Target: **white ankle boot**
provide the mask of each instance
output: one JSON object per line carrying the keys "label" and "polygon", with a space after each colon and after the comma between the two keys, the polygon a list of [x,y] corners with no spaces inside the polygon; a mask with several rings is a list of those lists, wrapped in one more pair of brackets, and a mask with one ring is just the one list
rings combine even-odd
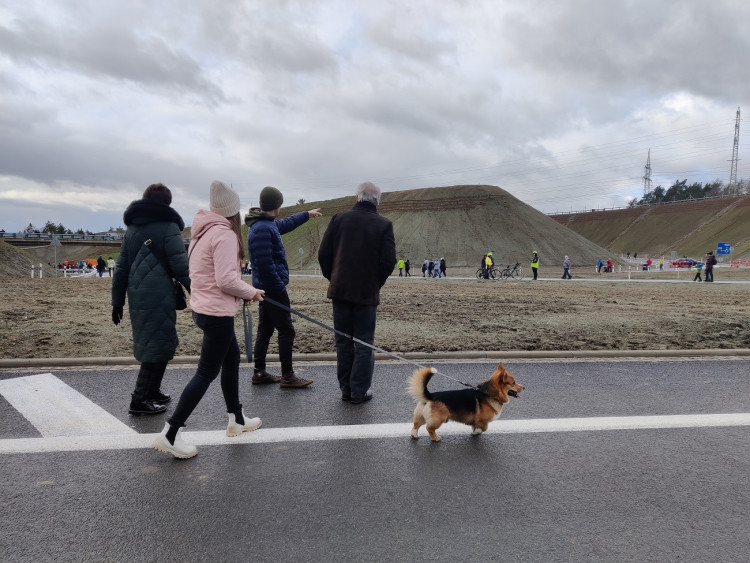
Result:
{"label": "white ankle boot", "polygon": [[237,423],[233,413],[228,413],[229,420],[226,435],[229,437],[233,437],[241,435],[244,432],[252,431],[257,429],[263,424],[259,417],[249,418],[243,413],[244,425]]}
{"label": "white ankle boot", "polygon": [[197,453],[197,449],[195,446],[188,444],[183,441],[181,436],[182,428],[178,429],[173,445],[169,441],[165,436],[170,428],[170,426],[167,422],[162,432],[157,436],[152,445],[156,450],[171,454],[178,458],[184,459],[194,457]]}

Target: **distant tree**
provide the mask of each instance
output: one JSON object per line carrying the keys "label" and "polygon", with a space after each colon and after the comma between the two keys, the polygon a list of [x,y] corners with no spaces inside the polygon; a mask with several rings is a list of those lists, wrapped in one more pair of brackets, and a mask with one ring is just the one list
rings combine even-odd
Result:
{"label": "distant tree", "polygon": [[45,233],[56,234],[69,234],[73,232],[66,228],[60,223],[56,224],[51,221],[47,221],[41,231],[41,232]]}
{"label": "distant tree", "polygon": [[717,179],[712,182],[705,185],[704,190],[705,195],[710,197],[715,196],[719,196],[724,195],[725,191],[725,187],[722,181]]}
{"label": "distant tree", "polygon": [[305,203],[307,201],[303,198],[301,198],[297,201],[297,205],[301,205]]}

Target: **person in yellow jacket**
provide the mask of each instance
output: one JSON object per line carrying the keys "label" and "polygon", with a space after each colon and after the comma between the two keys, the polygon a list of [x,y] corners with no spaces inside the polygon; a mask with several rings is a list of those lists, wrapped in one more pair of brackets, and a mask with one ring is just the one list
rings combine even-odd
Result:
{"label": "person in yellow jacket", "polygon": [[405,265],[405,262],[403,258],[402,258],[398,260],[397,265],[397,266],[399,270],[399,277],[403,277],[403,273]]}
{"label": "person in yellow jacket", "polygon": [[494,261],[492,257],[492,253],[490,251],[485,257],[484,277],[485,279],[489,279],[491,270],[494,265]]}
{"label": "person in yellow jacket", "polygon": [[539,263],[538,252],[534,250],[531,262],[531,267],[533,274],[533,279],[537,281],[537,276]]}

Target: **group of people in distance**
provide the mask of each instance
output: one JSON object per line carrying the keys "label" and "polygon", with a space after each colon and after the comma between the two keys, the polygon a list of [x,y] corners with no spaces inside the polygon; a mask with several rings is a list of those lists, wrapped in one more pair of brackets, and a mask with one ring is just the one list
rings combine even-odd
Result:
{"label": "group of people in distance", "polygon": [[447,266],[445,257],[433,260],[425,259],[422,265],[422,273],[423,277],[432,278],[438,278],[447,277]]}
{"label": "group of people in distance", "polygon": [[[241,231],[240,196],[223,182],[215,181],[210,186],[209,210],[199,210],[192,221],[192,239],[186,252],[182,238],[183,220],[171,206],[172,192],[162,184],[153,184],[123,213],[126,230],[112,284],[112,319],[115,325],[121,323],[127,299],[131,319],[134,357],[141,363],[129,408],[130,414],[156,414],[164,412],[172,398],[160,390],[164,373],[177,348],[175,280],[189,291],[193,321],[204,332],[197,369],[179,397],[176,407],[152,447],[182,459],[195,456],[198,449],[181,439],[180,432],[211,384],[219,376],[228,415],[227,436],[235,436],[261,427],[261,419],[245,415],[239,392],[240,351],[233,323],[242,301],[259,302],[257,334],[254,347],[252,384],[276,384],[288,388],[304,388],[314,382],[296,375],[291,358],[295,334],[291,319],[291,307],[286,287],[289,282],[289,269],[280,236],[323,214],[318,208],[277,219],[284,199],[279,189],[269,186],[260,191],[259,206],[251,208],[244,219],[248,227],[248,251],[252,269],[252,285],[242,280],[241,268],[245,255]],[[338,378],[342,400],[356,405],[370,400],[374,361],[372,345],[374,339],[379,293],[397,262],[392,222],[377,213],[381,192],[373,183],[366,182],[358,186],[355,206],[332,217],[321,241],[317,259],[328,284],[327,297],[332,303]],[[266,357],[272,333],[277,332],[281,375],[267,372]]]}

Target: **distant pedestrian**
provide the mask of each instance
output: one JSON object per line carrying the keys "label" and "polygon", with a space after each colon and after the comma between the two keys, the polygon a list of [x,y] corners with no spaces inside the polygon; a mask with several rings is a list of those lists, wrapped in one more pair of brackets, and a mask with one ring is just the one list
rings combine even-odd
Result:
{"label": "distant pedestrian", "polygon": [[611,258],[610,257],[607,261],[607,266],[606,271],[610,273],[614,272],[613,271],[613,262]]}
{"label": "distant pedestrian", "polygon": [[410,270],[410,261],[408,258],[405,262],[405,276],[407,277],[411,277]]}
{"label": "distant pedestrian", "polygon": [[113,258],[108,256],[107,265],[109,275],[110,279],[113,275],[114,269],[115,271],[116,264]]}
{"label": "distant pedestrian", "polygon": [[390,275],[396,262],[395,240],[392,222],[377,213],[381,193],[380,189],[369,181],[358,186],[355,206],[350,210],[333,215],[321,241],[318,257],[323,275],[330,282],[326,296],[332,300],[334,328],[342,333],[334,335],[337,358],[337,375],[343,401],[360,404],[372,399],[371,386],[374,368],[374,350],[364,344],[374,344],[377,310],[380,300],[380,290]]}
{"label": "distant pedestrian", "polygon": [[714,282],[713,269],[716,264],[717,264],[717,260],[712,251],[707,251],[705,259],[705,282]]}
{"label": "distant pedestrian", "polygon": [[538,271],[539,263],[539,259],[537,251],[534,251],[533,254],[531,262],[531,267],[533,275],[533,280],[537,280]]}
{"label": "distant pedestrian", "polygon": [[571,262],[569,258],[570,257],[566,255],[564,260],[563,263],[563,267],[564,271],[563,274],[562,279],[572,279],[572,276],[570,274],[569,269],[570,271]]}
{"label": "distant pedestrian", "polygon": [[663,257],[662,257],[659,262],[659,270],[662,271],[663,271],[664,267],[664,261]]}
{"label": "distant pedestrian", "polygon": [[604,264],[602,259],[599,259],[597,263],[597,273],[601,273],[602,268]]}
{"label": "distant pedestrian", "polygon": [[106,264],[102,256],[100,255],[97,260],[97,262],[96,269],[99,276],[99,277],[103,277],[103,274],[106,268]]}
{"label": "distant pedestrian", "polygon": [[702,281],[701,274],[702,267],[702,263],[698,262],[696,262],[695,267],[696,273],[694,279],[693,277],[693,281]]}
{"label": "distant pedestrian", "polygon": [[434,263],[434,261],[430,260],[429,259],[427,267],[428,271],[428,276],[426,277],[430,278],[433,277]]}
{"label": "distant pedestrian", "polygon": [[405,262],[403,258],[400,258],[397,263],[397,267],[399,270],[399,277],[403,277],[405,265]]}
{"label": "distant pedestrian", "polygon": [[444,257],[443,256],[440,260],[440,271],[442,276],[447,277],[446,268],[446,261]]}
{"label": "distant pedestrian", "polygon": [[433,262],[433,278],[441,278],[440,265],[440,260],[436,258]]}
{"label": "distant pedestrian", "polygon": [[189,249],[189,265],[192,282],[191,305],[194,322],[203,332],[200,356],[195,374],[184,388],[174,412],[152,444],[154,448],[178,458],[190,458],[197,454],[196,447],[181,440],[180,432],[214,380],[221,374],[220,383],[228,417],[226,436],[233,437],[261,427],[260,417],[249,418],[244,414],[239,394],[239,375],[240,351],[235,332],[235,317],[242,301],[262,301],[264,292],[242,281],[240,267],[244,257],[240,213],[240,199],[237,193],[222,182],[214,181],[210,188],[210,210],[199,210],[192,221],[192,238]]}
{"label": "distant pedestrian", "polygon": [[422,265],[422,271],[423,277],[426,277],[426,273],[428,270],[429,264],[429,260],[427,259],[425,259]]}
{"label": "distant pedestrian", "polygon": [[485,263],[484,271],[484,279],[489,279],[494,265],[494,260],[492,256],[492,252],[488,252],[484,258],[484,265]]}

